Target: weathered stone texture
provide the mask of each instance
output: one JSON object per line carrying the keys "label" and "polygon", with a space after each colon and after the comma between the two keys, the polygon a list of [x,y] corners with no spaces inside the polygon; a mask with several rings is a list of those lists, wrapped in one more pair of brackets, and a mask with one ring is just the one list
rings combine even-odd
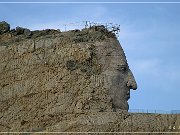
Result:
{"label": "weathered stone texture", "polygon": [[[0,131],[10,132],[11,131],[26,131],[39,132],[43,131],[76,132],[80,131],[85,132],[89,131],[94,132],[102,131],[100,132],[145,131],[169,131],[168,126],[172,124],[178,125],[176,124],[179,119],[179,114],[177,117],[173,116],[140,114],[130,114],[125,111],[113,112],[112,101],[109,92],[105,86],[105,74],[100,74],[106,69],[108,69],[107,62],[111,57],[104,59],[107,52],[113,50],[112,46],[119,46],[118,42],[112,33],[104,33],[104,31],[93,31],[92,29],[88,30],[77,31],[61,32],[53,30],[35,31],[28,35],[28,37],[22,33],[18,35],[13,35],[14,31],[0,35]],[[103,47],[104,44],[110,45],[108,48]],[[120,55],[124,56],[124,52]]]}
{"label": "weathered stone texture", "polygon": [[2,34],[8,32],[10,30],[10,26],[7,22],[3,21],[1,22],[0,23],[0,34]]}
{"label": "weathered stone texture", "polygon": [[[111,111],[111,106],[110,101],[104,100],[104,99],[108,98],[106,92],[101,90],[102,88],[102,84],[94,85],[93,82],[98,76],[100,68],[98,64],[95,56],[92,56],[92,51],[94,43],[75,43],[66,41],[59,36],[53,37],[54,36],[47,38],[42,37],[27,39],[21,39],[17,42],[10,42],[5,46],[1,45],[0,58],[1,56],[0,63],[0,100],[1,104],[0,122],[2,123],[1,130],[4,131],[30,131],[35,128],[49,126],[59,121],[64,114],[79,112],[96,111],[103,111],[107,110]],[[76,67],[76,70],[72,69]]]}

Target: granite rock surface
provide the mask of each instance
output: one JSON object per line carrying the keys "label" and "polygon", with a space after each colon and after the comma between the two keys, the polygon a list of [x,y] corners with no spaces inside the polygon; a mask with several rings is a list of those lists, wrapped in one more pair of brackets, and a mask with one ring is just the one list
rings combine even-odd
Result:
{"label": "granite rock surface", "polygon": [[[106,86],[107,85],[106,76],[106,69],[108,69],[108,74],[111,73],[107,65],[112,65],[112,63],[108,64],[107,60],[111,58],[104,59],[105,53],[120,45],[113,33],[107,31],[101,27],[101,29],[95,28],[69,31],[65,32],[61,32],[58,30],[53,30],[31,31],[24,28],[21,32],[20,29],[9,31],[8,27],[0,35],[0,131],[4,132],[86,132],[142,132],[146,131],[159,132],[180,131],[180,115],[150,114],[138,114],[128,113],[126,109],[114,110],[114,102],[113,98],[120,99],[115,97]],[[131,76],[130,80],[132,85],[131,87],[135,89],[137,88],[136,84]],[[123,57],[126,55],[121,50]],[[0,24],[0,29],[2,32],[3,29]],[[175,126],[175,129],[169,127]]]}

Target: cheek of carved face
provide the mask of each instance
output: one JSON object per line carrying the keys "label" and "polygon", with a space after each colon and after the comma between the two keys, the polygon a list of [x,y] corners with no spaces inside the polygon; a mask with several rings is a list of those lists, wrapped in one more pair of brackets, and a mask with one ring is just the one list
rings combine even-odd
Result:
{"label": "cheek of carved face", "polygon": [[109,94],[112,100],[113,106],[113,108],[123,109],[124,110],[128,110],[128,105],[127,100],[129,99],[130,95],[129,88],[127,87],[128,71],[124,71],[124,68],[121,69],[107,70],[104,72],[106,77],[105,78],[106,83],[105,83],[107,88],[109,89]]}

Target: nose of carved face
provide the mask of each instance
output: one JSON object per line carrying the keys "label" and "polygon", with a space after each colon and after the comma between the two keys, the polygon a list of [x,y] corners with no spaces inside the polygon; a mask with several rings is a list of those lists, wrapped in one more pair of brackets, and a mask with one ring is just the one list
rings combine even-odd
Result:
{"label": "nose of carved face", "polygon": [[128,86],[130,90],[131,89],[136,90],[137,88],[137,84],[133,75],[130,69],[128,73],[128,77],[127,88]]}

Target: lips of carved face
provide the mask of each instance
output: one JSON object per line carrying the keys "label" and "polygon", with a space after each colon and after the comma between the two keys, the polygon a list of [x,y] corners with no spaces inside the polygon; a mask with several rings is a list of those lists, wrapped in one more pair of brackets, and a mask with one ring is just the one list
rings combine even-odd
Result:
{"label": "lips of carved face", "polygon": [[129,100],[130,98],[130,91],[128,90],[127,92],[126,99]]}

